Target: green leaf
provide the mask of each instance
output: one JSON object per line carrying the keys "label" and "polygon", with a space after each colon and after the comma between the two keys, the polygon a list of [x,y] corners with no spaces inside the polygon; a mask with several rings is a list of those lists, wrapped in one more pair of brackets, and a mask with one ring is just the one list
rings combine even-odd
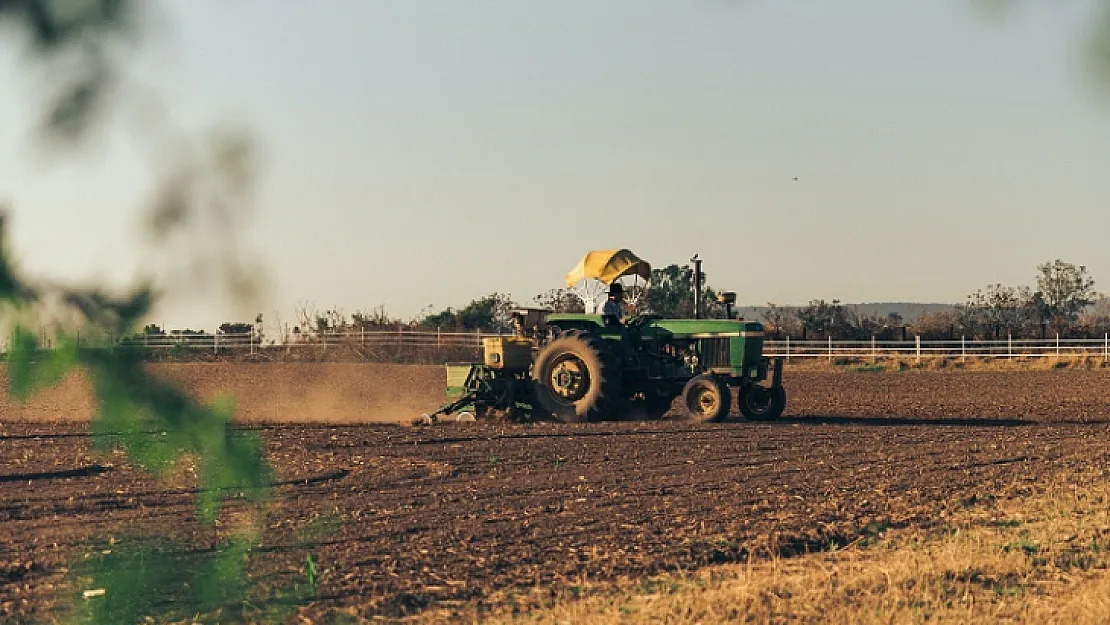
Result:
{"label": "green leaf", "polygon": [[13,332],[8,355],[9,394],[19,401],[25,401],[41,388],[56,385],[78,362],[77,342],[64,337],[59,339],[59,344],[56,348],[49,350],[42,349],[38,336],[22,325],[17,325]]}

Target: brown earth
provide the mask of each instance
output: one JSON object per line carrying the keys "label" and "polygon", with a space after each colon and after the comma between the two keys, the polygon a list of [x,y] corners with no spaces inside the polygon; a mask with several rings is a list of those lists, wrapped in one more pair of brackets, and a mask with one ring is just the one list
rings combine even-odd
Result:
{"label": "brown earth", "polygon": [[[273,424],[261,427],[282,484],[264,548],[255,558],[259,583],[297,579],[306,553],[294,531],[317,514],[337,513],[344,523],[313,549],[325,571],[315,614],[332,607],[355,607],[363,615],[398,615],[464,600],[512,601],[504,594],[539,586],[567,589],[581,582],[644,575],[771,554],[785,556],[853,541],[886,527],[929,526],[956,511],[1005,494],[1034,492],[1047,475],[1107,469],[1110,464],[1110,372],[1053,371],[1020,373],[795,374],[790,379],[791,404],[786,419],[768,424],[737,422],[698,426],[671,419],[659,422],[582,425],[446,424],[426,429],[386,425]],[[17,422],[0,422],[0,615],[15,623],[50,606],[67,562],[88,552],[81,542],[94,536],[180,535],[204,545],[194,530],[192,492],[159,486],[116,457],[93,456],[84,425]],[[310,406],[311,391],[265,399],[242,398],[254,417]],[[293,414],[285,419],[358,418],[385,395],[354,394],[363,407],[344,411],[333,398],[325,415]],[[208,378],[266,390],[278,387],[251,369],[233,377]],[[353,389],[362,374],[349,368],[342,372]],[[304,380],[286,370],[273,379]]]}
{"label": "brown earth", "polygon": [[[175,363],[146,365],[159,377],[175,382],[192,393],[208,399],[223,393],[231,393],[237,401],[237,420],[244,422],[318,422],[349,423],[409,420],[434,410],[445,401],[445,374],[443,368],[434,366],[355,363]],[[24,405],[0,393],[0,420],[81,422],[90,420],[94,408],[87,379],[81,372],[68,375],[57,387],[45,389]],[[5,369],[0,366],[0,383],[6,388],[8,381]]]}
{"label": "brown earth", "polygon": [[[962,417],[1022,418],[1027,414],[1039,419],[1110,419],[1110,406],[1100,394],[1076,393],[1076,389],[1100,388],[1110,383],[1110,370],[1052,370],[1046,371],[909,371],[901,373],[788,372],[784,381],[789,395],[787,415],[824,415],[831,406],[837,416],[874,416],[907,418]],[[207,399],[228,392],[237,400],[237,419],[243,423],[320,422],[339,423],[404,422],[436,409],[445,401],[443,366],[352,363],[175,363],[147,365],[152,371]],[[55,388],[45,389],[24,406],[0,392],[0,421],[88,421],[94,408],[84,375],[72,374]],[[0,364],[0,389],[8,385],[4,367]]]}

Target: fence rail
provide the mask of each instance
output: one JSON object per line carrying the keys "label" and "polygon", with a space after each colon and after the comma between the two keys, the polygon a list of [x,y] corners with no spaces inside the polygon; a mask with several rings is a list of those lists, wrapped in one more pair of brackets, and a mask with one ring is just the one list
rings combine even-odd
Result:
{"label": "fence rail", "polygon": [[[127,346],[157,349],[191,348],[218,351],[227,349],[292,348],[348,345],[427,348],[481,348],[483,338],[502,336],[506,333],[407,330],[375,330],[296,334],[279,341],[261,338],[255,333],[152,334],[120,338],[108,335],[77,335],[77,343],[84,348],[106,348],[116,346]],[[53,338],[44,333],[39,339],[48,347],[53,346]]]}
{"label": "fence rail", "polygon": [[779,341],[767,341],[764,352],[773,357],[796,358],[825,358],[832,359],[849,357],[878,359],[901,358],[943,358],[948,359],[971,358],[986,358],[997,359],[1083,356],[1110,359],[1110,334],[1099,338],[1072,339],[1057,337],[1049,339],[949,340],[865,341],[792,341],[788,339]]}
{"label": "fence rail", "polygon": [[[764,351],[768,356],[804,359],[870,358],[875,359],[904,358],[1036,358],[1040,357],[1095,356],[1110,360],[1110,334],[1099,338],[1075,339],[1071,338],[978,340],[900,340],[890,341],[868,340],[767,340]],[[216,333],[149,335],[120,339],[108,336],[82,336],[77,339],[82,347],[93,348],[122,345],[139,346],[154,350],[210,350],[217,353],[226,350],[294,349],[348,346],[400,350],[479,349],[484,338],[505,335],[498,333],[444,331],[404,329],[400,330],[361,330],[293,335],[282,341],[262,340],[254,333],[230,334]],[[51,339],[44,335],[44,343],[49,347]]]}

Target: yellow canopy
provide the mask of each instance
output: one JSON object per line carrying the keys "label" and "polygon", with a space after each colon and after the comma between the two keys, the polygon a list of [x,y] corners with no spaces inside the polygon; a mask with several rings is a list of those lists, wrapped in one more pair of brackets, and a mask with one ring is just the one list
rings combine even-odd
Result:
{"label": "yellow canopy", "polygon": [[651,268],[649,264],[639,258],[627,249],[592,251],[586,254],[573,270],[566,275],[566,285],[571,288],[581,280],[591,278],[596,279],[607,285],[623,276],[632,275],[638,275],[646,280],[650,280]]}

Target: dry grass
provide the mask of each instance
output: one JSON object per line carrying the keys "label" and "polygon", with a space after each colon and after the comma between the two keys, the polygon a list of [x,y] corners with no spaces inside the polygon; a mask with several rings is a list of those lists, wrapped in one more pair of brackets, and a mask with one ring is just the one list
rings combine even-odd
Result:
{"label": "dry grass", "polygon": [[1021,489],[1003,498],[985,497],[934,529],[881,530],[844,549],[789,559],[715,567],[684,575],[622,582],[614,585],[584,583],[553,595],[542,590],[489,598],[497,608],[480,611],[472,605],[419,616],[415,622],[560,623],[912,623],[1068,623],[1072,625],[1110,622],[1110,488],[1103,472],[1091,473],[1082,479],[1066,478],[1042,485],[1037,495]]}

